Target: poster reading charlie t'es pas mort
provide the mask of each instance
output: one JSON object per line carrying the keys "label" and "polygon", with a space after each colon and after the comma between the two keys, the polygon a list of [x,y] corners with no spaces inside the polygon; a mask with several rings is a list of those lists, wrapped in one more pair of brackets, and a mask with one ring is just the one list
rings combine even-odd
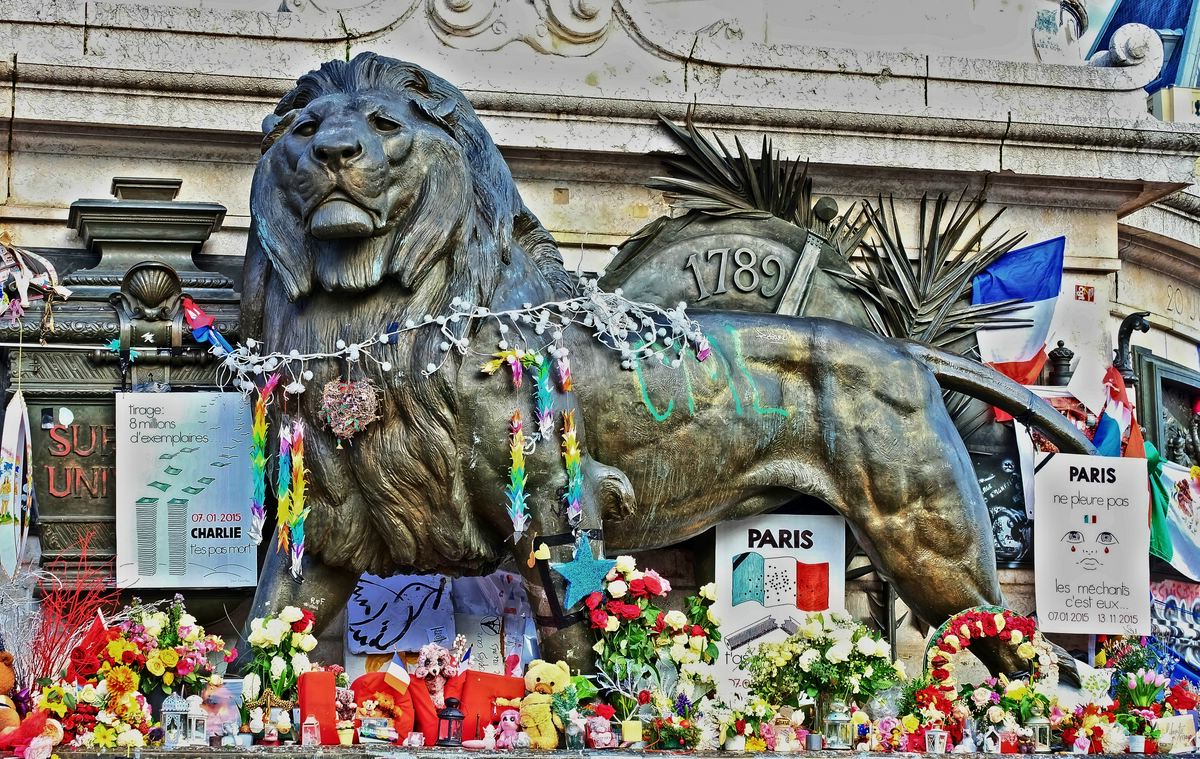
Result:
{"label": "poster reading charlie t'es pas mort", "polygon": [[248,400],[238,393],[117,393],[116,398],[117,537],[117,583],[122,588],[189,588],[254,586],[257,581],[257,550],[249,535],[250,466],[249,461],[251,416]]}
{"label": "poster reading charlie t'es pas mort", "polygon": [[1149,497],[1145,460],[1064,454],[1059,453],[1042,462],[1035,477],[1035,587],[1039,626],[1046,632],[1149,635],[1151,631],[1149,576]]}
{"label": "poster reading charlie t'es pas mort", "polygon": [[797,623],[809,612],[845,609],[845,521],[839,516],[771,514],[717,525],[715,547],[715,577],[719,595],[714,607],[720,618],[722,636],[715,672],[719,695],[727,701],[737,694],[747,695],[748,672],[738,668],[741,660],[763,642],[779,642],[797,629]]}

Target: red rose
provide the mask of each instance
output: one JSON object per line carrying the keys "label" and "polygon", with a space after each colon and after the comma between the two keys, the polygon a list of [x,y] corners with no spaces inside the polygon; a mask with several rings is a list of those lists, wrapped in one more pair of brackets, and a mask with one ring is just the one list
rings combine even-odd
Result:
{"label": "red rose", "polygon": [[693,625],[691,632],[691,636],[696,637],[703,637],[705,634],[703,628],[698,625]]}
{"label": "red rose", "polygon": [[652,696],[649,690],[644,689],[639,692],[637,696],[637,700],[639,705],[646,705],[650,703],[652,699]]}
{"label": "red rose", "polygon": [[593,713],[602,718],[611,720],[615,714],[615,709],[611,706],[607,704],[599,704],[593,706],[592,709]]}
{"label": "red rose", "polygon": [[623,620],[630,621],[638,619],[641,615],[641,609],[635,604],[622,604],[621,607],[617,613]]}
{"label": "red rose", "polygon": [[665,626],[665,614],[660,611],[657,616],[655,622],[654,629],[656,633],[660,633],[664,630]]}
{"label": "red rose", "polygon": [[649,593],[646,587],[646,583],[644,578],[640,578],[629,582],[629,590],[632,596],[636,598],[648,597]]}
{"label": "red rose", "polygon": [[302,610],[302,618],[292,624],[292,631],[298,633],[305,633],[309,631],[315,622],[315,614],[310,610],[306,608]]}
{"label": "red rose", "polygon": [[135,653],[130,650],[126,650],[122,652],[122,663],[129,664],[133,662],[135,658]]}
{"label": "red rose", "polygon": [[642,578],[646,591],[651,595],[657,596],[662,594],[662,586],[660,581],[655,577],[647,575]]}
{"label": "red rose", "polygon": [[608,614],[601,609],[593,609],[590,614],[590,621],[594,629],[603,629],[606,627],[608,619]]}
{"label": "red rose", "polygon": [[746,723],[745,719],[739,719],[735,721],[735,730],[736,734],[740,735],[744,734]]}
{"label": "red rose", "polygon": [[943,668],[934,668],[931,673],[934,679],[938,681],[946,681],[949,677],[949,671]]}
{"label": "red rose", "polygon": [[587,596],[585,600],[585,604],[588,609],[593,610],[598,608],[602,600],[602,592],[596,591]]}

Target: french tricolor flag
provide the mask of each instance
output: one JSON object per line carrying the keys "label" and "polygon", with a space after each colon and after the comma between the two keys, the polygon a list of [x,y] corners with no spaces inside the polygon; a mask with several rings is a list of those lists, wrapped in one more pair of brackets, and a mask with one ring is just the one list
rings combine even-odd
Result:
{"label": "french tricolor flag", "polygon": [[[1106,372],[1104,380],[1108,395],[1104,408],[1099,417],[1092,441],[1100,456],[1123,456],[1137,458],[1144,458],[1144,442],[1121,374],[1115,367],[1109,366]],[[1128,433],[1128,441],[1124,440]]]}
{"label": "french tricolor flag", "polygon": [[973,279],[972,305],[979,305],[1017,299],[1027,304],[1005,316],[1032,321],[1032,326],[979,330],[977,336],[982,361],[998,371],[1024,385],[1035,384],[1047,358],[1047,339],[1061,286],[1066,237],[1060,237],[1011,251],[1000,258]]}

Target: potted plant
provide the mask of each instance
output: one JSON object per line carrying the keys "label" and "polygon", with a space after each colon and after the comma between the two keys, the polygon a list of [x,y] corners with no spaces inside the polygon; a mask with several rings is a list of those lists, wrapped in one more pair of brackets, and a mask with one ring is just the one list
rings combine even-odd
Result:
{"label": "potted plant", "polygon": [[648,748],[667,750],[694,750],[699,742],[701,733],[694,705],[686,694],[680,693],[670,707],[651,719],[649,723],[649,732]]}

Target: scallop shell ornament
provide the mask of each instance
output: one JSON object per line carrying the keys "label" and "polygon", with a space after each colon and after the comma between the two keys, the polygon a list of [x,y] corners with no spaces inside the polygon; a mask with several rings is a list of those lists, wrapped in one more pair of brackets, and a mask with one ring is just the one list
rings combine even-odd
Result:
{"label": "scallop shell ornament", "polygon": [[350,440],[379,418],[379,391],[375,384],[369,379],[355,381],[347,380],[333,380],[325,384],[322,390],[320,412],[324,427],[330,429],[339,440],[339,449],[341,440]]}

